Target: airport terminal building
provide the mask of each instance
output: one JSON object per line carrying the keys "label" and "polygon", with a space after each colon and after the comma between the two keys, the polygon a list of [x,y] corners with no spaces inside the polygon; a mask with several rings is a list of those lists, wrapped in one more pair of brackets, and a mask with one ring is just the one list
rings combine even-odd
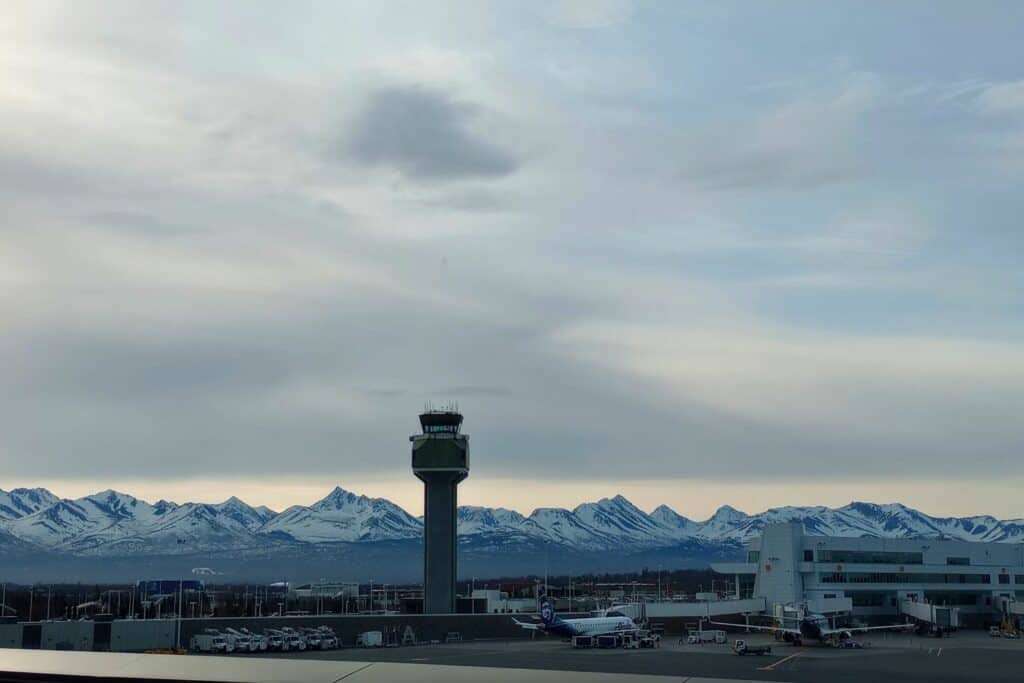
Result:
{"label": "airport terminal building", "polygon": [[899,539],[826,537],[806,534],[801,523],[767,524],[761,536],[748,542],[746,562],[712,564],[713,571],[735,577],[737,598],[763,598],[766,612],[771,613],[781,606],[805,602],[809,610],[823,613],[848,612],[866,619],[908,613],[909,602],[957,607],[962,625],[978,625],[1000,619],[1000,615],[1019,620],[1024,604],[1024,544],[966,542],[941,539]]}

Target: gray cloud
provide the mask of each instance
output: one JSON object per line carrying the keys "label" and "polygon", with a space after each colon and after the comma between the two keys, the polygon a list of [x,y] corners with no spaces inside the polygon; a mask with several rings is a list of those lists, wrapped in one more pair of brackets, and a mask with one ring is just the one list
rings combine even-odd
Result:
{"label": "gray cloud", "polygon": [[104,192],[102,179],[91,177],[88,171],[72,163],[56,163],[5,151],[0,147],[0,197],[20,193],[29,193],[45,195],[57,192],[73,194],[88,192]]}
{"label": "gray cloud", "polygon": [[422,181],[440,181],[470,178],[505,176],[515,171],[518,164],[511,155],[474,133],[469,127],[475,112],[472,106],[458,102],[442,92],[418,86],[385,88],[374,91],[354,122],[344,146],[346,152],[363,164],[391,166],[409,178]]}
{"label": "gray cloud", "polygon": [[796,163],[792,155],[784,150],[752,152],[744,156],[715,160],[683,170],[682,176],[686,181],[713,189],[734,190],[765,188],[811,189],[844,182],[857,176],[862,170],[856,163],[842,158],[834,159],[822,164],[815,164],[802,167]]}
{"label": "gray cloud", "polygon": [[415,200],[410,202],[416,206],[470,213],[498,213],[514,211],[521,207],[522,200],[505,192],[496,192],[478,188],[439,195],[434,194],[427,198]]}
{"label": "gray cloud", "polygon": [[863,119],[877,106],[883,90],[874,76],[854,75],[837,91],[826,90],[785,102],[748,120],[711,127],[699,135],[687,135],[682,143],[682,176],[686,181],[711,188],[737,190],[756,188],[812,188],[845,182],[865,172],[864,163],[857,146],[857,138]]}

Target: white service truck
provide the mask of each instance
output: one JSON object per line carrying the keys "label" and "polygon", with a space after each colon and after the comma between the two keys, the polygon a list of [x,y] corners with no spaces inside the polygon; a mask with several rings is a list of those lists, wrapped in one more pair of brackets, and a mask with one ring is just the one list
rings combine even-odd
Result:
{"label": "white service truck", "polygon": [[269,646],[268,638],[264,635],[255,633],[245,628],[240,629],[240,631],[245,634],[249,635],[251,641],[255,646],[257,651],[264,651],[268,650]]}
{"label": "white service truck", "polygon": [[322,646],[326,649],[337,649],[340,645],[340,641],[332,629],[327,626],[321,626],[316,629],[321,634],[322,642]]}
{"label": "white service truck", "polygon": [[229,627],[224,629],[225,638],[231,642],[236,652],[254,652],[258,650],[258,645],[253,640],[252,635]]}
{"label": "white service truck", "polygon": [[191,636],[189,647],[191,651],[198,652],[224,653],[229,652],[227,639],[222,634],[204,632]]}
{"label": "white service truck", "polygon": [[263,634],[267,637],[268,643],[268,649],[276,651],[287,651],[291,649],[290,644],[290,639],[288,635],[276,629],[265,629]]}
{"label": "white service truck", "polygon": [[308,646],[308,643],[305,637],[294,629],[290,627],[284,627],[280,630],[288,639],[290,649],[302,651],[306,650]]}
{"label": "white service truck", "polygon": [[704,644],[708,643],[723,644],[727,644],[727,635],[725,631],[721,630],[702,630],[692,632],[687,636],[687,644]]}

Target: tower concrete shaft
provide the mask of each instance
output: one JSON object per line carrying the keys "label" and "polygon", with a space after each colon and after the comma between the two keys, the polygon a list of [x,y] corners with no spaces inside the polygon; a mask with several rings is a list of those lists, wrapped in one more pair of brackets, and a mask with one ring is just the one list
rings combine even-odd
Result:
{"label": "tower concrete shaft", "polygon": [[429,613],[454,613],[456,606],[457,550],[457,485],[468,475],[454,473],[436,472],[432,473],[418,473],[419,478],[425,483],[424,514],[424,612]]}

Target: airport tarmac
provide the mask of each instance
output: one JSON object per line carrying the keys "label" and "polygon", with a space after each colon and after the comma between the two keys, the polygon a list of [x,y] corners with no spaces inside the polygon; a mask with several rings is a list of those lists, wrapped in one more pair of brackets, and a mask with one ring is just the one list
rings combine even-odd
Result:
{"label": "airport tarmac", "polygon": [[885,635],[862,641],[869,647],[859,650],[843,650],[815,645],[795,647],[758,635],[738,636],[752,643],[773,645],[772,656],[737,656],[725,645],[685,645],[670,637],[656,650],[575,650],[565,643],[549,638],[532,641],[483,641],[377,649],[349,649],[295,653],[263,653],[259,656],[331,660],[376,661],[616,673],[628,673],[752,680],[828,683],[880,683],[886,681],[970,681],[999,682],[1024,680],[1024,640],[999,640],[978,632],[962,632],[951,638],[935,639],[909,635]]}

